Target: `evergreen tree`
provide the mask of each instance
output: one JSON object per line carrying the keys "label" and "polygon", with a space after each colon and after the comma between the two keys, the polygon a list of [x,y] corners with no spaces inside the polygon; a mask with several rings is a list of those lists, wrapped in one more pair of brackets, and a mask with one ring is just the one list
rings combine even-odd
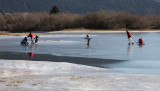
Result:
{"label": "evergreen tree", "polygon": [[55,4],[54,7],[52,7],[51,11],[50,9],[50,14],[52,14],[61,13],[61,12],[57,6]]}

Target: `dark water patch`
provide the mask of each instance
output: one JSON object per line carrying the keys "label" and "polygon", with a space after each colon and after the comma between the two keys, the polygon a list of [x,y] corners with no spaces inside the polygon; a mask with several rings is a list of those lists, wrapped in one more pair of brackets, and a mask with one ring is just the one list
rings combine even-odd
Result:
{"label": "dark water patch", "polygon": [[106,66],[105,67],[101,65],[104,64],[102,65],[107,64],[117,64],[128,60],[120,60],[106,59],[90,58],[74,57],[60,56],[56,56],[48,54],[39,54],[27,53],[11,52],[0,52],[0,59],[11,60],[23,60],[38,61],[42,61],[57,62],[64,62],[78,64],[86,65],[91,66],[106,68],[110,68]]}

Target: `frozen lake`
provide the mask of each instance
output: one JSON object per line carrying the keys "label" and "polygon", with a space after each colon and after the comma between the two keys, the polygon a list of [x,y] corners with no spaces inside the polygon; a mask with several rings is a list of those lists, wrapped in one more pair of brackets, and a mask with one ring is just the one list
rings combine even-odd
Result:
{"label": "frozen lake", "polygon": [[24,53],[43,54],[50,54],[58,56],[68,56],[73,57],[92,58],[107,59],[120,60],[126,60],[128,61],[116,62],[118,63],[97,64],[99,67],[110,68],[120,72],[129,73],[151,74],[160,74],[160,58],[159,54],[160,50],[160,33],[158,32],[148,32],[144,33],[132,33],[132,35],[134,39],[134,41],[136,41],[141,37],[142,37],[146,45],[142,46],[138,46],[136,43],[133,45],[128,45],[128,41],[126,33],[89,33],[90,37],[92,38],[90,42],[90,46],[86,46],[87,40],[84,39],[86,33],[76,33],[70,34],[72,33],[64,34],[57,34],[51,33],[48,35],[44,36],[40,36],[39,43],[37,46],[30,46],[32,45],[26,46],[21,46],[20,43],[24,36],[0,36],[0,51],[3,52],[20,52]]}

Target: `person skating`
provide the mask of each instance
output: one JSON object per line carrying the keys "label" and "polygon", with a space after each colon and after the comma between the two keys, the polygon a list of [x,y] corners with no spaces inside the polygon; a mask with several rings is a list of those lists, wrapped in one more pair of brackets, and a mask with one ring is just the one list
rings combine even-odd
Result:
{"label": "person skating", "polygon": [[28,45],[28,39],[26,35],[22,41],[21,40],[21,45]]}
{"label": "person skating", "polygon": [[38,41],[39,36],[37,34],[34,39],[35,39],[35,42],[37,45]]}
{"label": "person skating", "polygon": [[90,35],[85,35],[87,36],[83,39],[87,39],[87,44],[88,46],[91,38],[88,36]]}
{"label": "person skating", "polygon": [[30,37],[31,37],[31,44],[34,44],[33,37],[34,37],[31,31],[29,35],[27,36]]}
{"label": "person skating", "polygon": [[142,38],[141,37],[138,41],[139,46],[140,45],[143,45],[144,43]]}
{"label": "person skating", "polygon": [[132,43],[133,44],[134,44],[131,33],[130,32],[129,33],[127,29],[126,32],[128,37],[129,43],[128,44]]}
{"label": "person skating", "polygon": [[25,36],[23,40],[21,41],[25,43],[28,41],[28,40],[27,36]]}

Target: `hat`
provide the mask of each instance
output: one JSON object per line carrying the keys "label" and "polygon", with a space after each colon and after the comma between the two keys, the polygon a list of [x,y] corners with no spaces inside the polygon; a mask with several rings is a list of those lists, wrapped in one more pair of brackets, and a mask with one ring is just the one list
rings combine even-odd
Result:
{"label": "hat", "polygon": [[89,37],[89,35],[85,35],[88,37]]}

